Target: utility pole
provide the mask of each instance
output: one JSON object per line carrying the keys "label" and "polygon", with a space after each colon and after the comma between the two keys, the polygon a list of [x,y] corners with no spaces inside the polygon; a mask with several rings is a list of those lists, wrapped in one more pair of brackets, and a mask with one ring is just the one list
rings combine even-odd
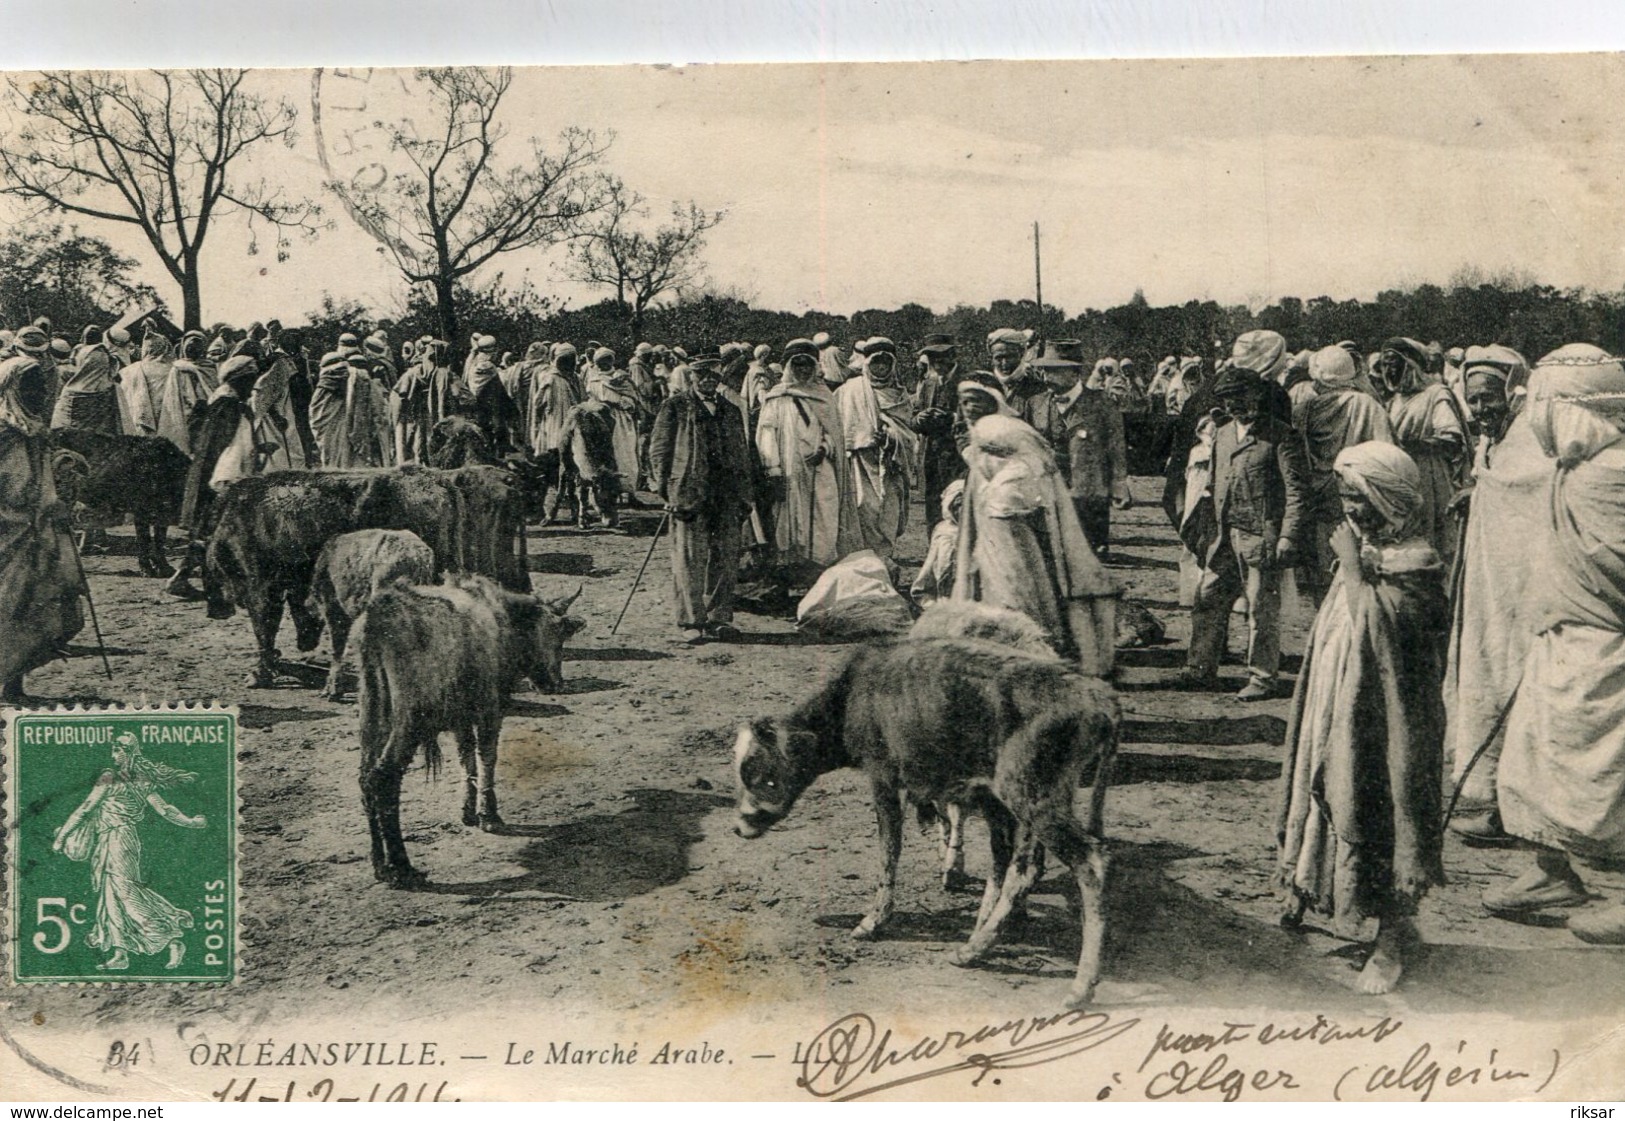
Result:
{"label": "utility pole", "polygon": [[1037,330],[1040,341],[1042,341],[1043,329],[1043,310],[1041,268],[1040,235],[1039,223],[1035,220],[1033,224],[1034,236],[1035,266],[1035,290],[1038,317]]}

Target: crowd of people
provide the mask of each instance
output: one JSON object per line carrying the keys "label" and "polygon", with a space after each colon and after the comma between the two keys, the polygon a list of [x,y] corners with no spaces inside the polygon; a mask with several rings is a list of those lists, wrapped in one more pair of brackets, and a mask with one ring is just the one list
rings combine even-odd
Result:
{"label": "crowd of people", "polygon": [[[730,640],[741,566],[793,596],[854,554],[872,553],[917,603],[967,599],[1026,614],[1062,655],[1085,660],[1111,638],[1099,606],[1119,593],[1110,571],[1112,510],[1131,506],[1126,420],[1155,418],[1137,429],[1164,470],[1163,507],[1181,542],[1180,601],[1192,611],[1184,690],[1215,689],[1238,606],[1247,627],[1242,703],[1278,697],[1284,599],[1314,612],[1291,702],[1276,834],[1288,925],[1313,908],[1352,936],[1374,919],[1378,936],[1359,983],[1369,992],[1391,989],[1417,939],[1412,917],[1430,886],[1441,882],[1445,820],[1470,845],[1521,845],[1534,854],[1529,871],[1483,897],[1488,912],[1508,919],[1576,907],[1568,928],[1584,941],[1625,945],[1625,437],[1625,363],[1585,344],[1566,345],[1533,365],[1501,344],[1453,348],[1395,337],[1369,352],[1351,342],[1295,352],[1276,331],[1245,332],[1222,361],[1170,354],[1146,377],[1130,359],[1085,360],[1083,344],[997,329],[972,361],[959,339],[933,334],[905,348],[882,336],[856,340],[848,352],[823,334],[771,344],[680,347],[639,342],[625,361],[606,345],[533,340],[518,357],[477,333],[457,366],[449,340],[344,334],[318,358],[302,332],[272,323],[217,335],[146,333],[134,354],[128,332],[87,327],[71,349],[40,322],[0,336],[0,674],[9,694],[78,627],[82,579],[51,472],[48,428],[79,427],[167,438],[193,459],[183,519],[192,543],[170,589],[186,594],[216,493],[260,470],[378,467],[425,462],[448,419],[474,424],[498,454],[549,464],[564,477],[594,457],[579,446],[586,416],[602,425],[622,500],[656,495],[670,521],[672,598],[678,642]],[[911,584],[896,562],[899,541],[919,507],[938,520]]]}

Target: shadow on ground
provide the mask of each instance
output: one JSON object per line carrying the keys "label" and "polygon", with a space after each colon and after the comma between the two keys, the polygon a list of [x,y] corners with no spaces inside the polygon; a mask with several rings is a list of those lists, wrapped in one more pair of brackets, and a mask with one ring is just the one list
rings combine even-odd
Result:
{"label": "shadow on ground", "polygon": [[596,815],[561,824],[533,825],[510,823],[498,831],[506,835],[532,838],[514,858],[526,871],[516,876],[476,883],[431,883],[421,889],[429,893],[483,897],[526,891],[596,902],[622,900],[675,884],[689,873],[689,849],[702,838],[700,819],[731,801],[722,795],[639,787],[628,792],[634,807],[621,813]]}
{"label": "shadow on ground", "polygon": [[1255,744],[1280,745],[1284,740],[1287,725],[1283,719],[1269,714],[1201,719],[1128,719],[1123,721],[1119,740],[1124,743],[1231,746]]}
{"label": "shadow on ground", "polygon": [[298,707],[283,707],[245,703],[238,705],[240,725],[246,729],[265,730],[287,722],[305,722],[330,719],[346,715],[345,710]]}
{"label": "shadow on ground", "polygon": [[1159,755],[1131,752],[1119,753],[1112,777],[1113,785],[1120,786],[1143,783],[1198,783],[1240,781],[1272,781],[1279,778],[1281,767],[1280,762],[1251,758],[1214,758],[1186,755]]}
{"label": "shadow on ground", "polygon": [[669,659],[672,655],[668,652],[621,647],[617,648],[566,648],[564,655],[565,661],[605,661],[609,662],[630,661],[651,661]]}
{"label": "shadow on ground", "polygon": [[530,552],[527,557],[527,568],[530,573],[586,577],[594,574],[594,559],[592,553],[578,552]]}

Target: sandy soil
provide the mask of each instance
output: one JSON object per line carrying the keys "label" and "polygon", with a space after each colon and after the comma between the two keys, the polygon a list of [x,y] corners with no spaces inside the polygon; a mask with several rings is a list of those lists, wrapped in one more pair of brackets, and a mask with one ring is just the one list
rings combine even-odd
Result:
{"label": "sandy soil", "polygon": [[[45,990],[29,994],[28,1009],[97,1023],[137,1014],[199,1015],[252,1007],[267,1016],[339,1014],[358,1005],[411,1022],[477,1007],[579,1007],[618,1015],[721,1003],[747,1009],[807,997],[848,1004],[909,998],[1050,1004],[1064,992],[1079,939],[1051,876],[1035,898],[1032,916],[982,969],[953,969],[946,953],[968,932],[980,885],[948,895],[935,883],[935,841],[909,831],[896,922],[886,939],[857,944],[846,933],[865,907],[880,860],[867,792],[852,772],[827,777],[780,828],[750,843],[731,833],[731,739],[739,719],[787,706],[842,657],[842,648],[802,642],[785,619],[742,613],[740,643],[689,648],[675,644],[663,542],[618,636],[608,633],[654,530],[654,515],[634,513],[624,533],[533,528],[529,548],[538,588],[552,595],[586,585],[576,610],[588,623],[567,654],[568,693],[517,695],[503,731],[498,785],[509,832],[490,836],[458,824],[460,775],[408,778],[402,815],[411,853],[433,882],[421,893],[391,892],[372,880],[357,785],[356,709],[317,698],[326,644],[309,665],[288,661],[275,689],[247,689],[253,638],[245,618],[208,622],[201,605],[172,600],[120,553],[87,562],[116,679],[102,680],[87,627],[75,657],[29,677],[29,692],[53,699],[225,700],[241,707],[242,890],[248,976],[238,990]],[[1431,949],[1398,994],[1377,1000],[1350,992],[1359,950],[1319,930],[1281,931],[1271,886],[1273,809],[1286,700],[1244,707],[1227,695],[1183,694],[1166,687],[1182,663],[1187,621],[1175,602],[1175,541],[1155,503],[1157,480],[1136,480],[1137,508],[1118,517],[1116,572],[1169,626],[1168,646],[1124,653],[1125,744],[1107,815],[1115,853],[1103,1004],[1425,1012],[1490,1011],[1537,1020],[1617,1011],[1625,985],[1615,954],[1583,948],[1563,930],[1515,926],[1485,918],[1477,903],[1483,888],[1523,868],[1520,854],[1447,847],[1451,883],[1428,899],[1420,922]],[[983,834],[974,826],[967,848],[972,877],[986,867]],[[899,556],[919,562],[925,531],[916,524]],[[1301,650],[1302,615],[1289,618],[1288,654]]]}

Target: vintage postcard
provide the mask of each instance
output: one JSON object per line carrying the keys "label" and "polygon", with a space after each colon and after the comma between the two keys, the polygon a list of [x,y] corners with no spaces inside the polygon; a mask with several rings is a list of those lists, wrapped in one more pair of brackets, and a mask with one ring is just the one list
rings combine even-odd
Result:
{"label": "vintage postcard", "polygon": [[1205,61],[7,73],[0,89],[0,677],[4,693],[0,1096],[22,1100],[385,1101],[616,1099],[1603,1101],[1625,1096],[1625,358],[1620,59],[1579,55]]}

